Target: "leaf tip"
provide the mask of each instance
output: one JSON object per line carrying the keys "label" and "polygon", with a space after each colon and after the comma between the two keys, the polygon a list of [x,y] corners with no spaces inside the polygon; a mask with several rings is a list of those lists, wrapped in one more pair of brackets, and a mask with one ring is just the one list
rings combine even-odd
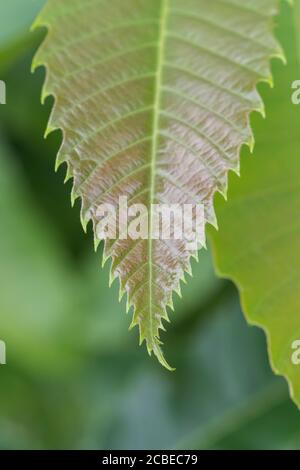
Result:
{"label": "leaf tip", "polygon": [[[162,351],[161,347],[159,346],[158,341],[155,341],[154,345],[152,346],[152,350],[159,362],[163,367],[171,372],[174,372],[176,369],[170,366],[168,362],[166,360]],[[149,354],[151,355],[151,348]]]}

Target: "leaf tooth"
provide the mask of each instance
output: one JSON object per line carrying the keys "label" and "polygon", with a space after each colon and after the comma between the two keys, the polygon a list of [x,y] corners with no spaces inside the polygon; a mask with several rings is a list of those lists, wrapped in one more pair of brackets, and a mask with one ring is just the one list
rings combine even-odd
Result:
{"label": "leaf tooth", "polygon": [[[133,317],[128,329],[130,331],[137,326],[139,326],[139,324],[136,318],[135,319],[135,315],[133,315]],[[128,312],[129,311],[125,312],[128,313]]]}
{"label": "leaf tooth", "polygon": [[170,299],[167,304],[167,305],[174,313],[174,309],[173,296],[171,295]]}
{"label": "leaf tooth", "polygon": [[260,101],[261,105],[254,109],[254,111],[258,112],[265,120],[266,116],[266,112],[264,103],[262,99]]}
{"label": "leaf tooth", "polygon": [[[281,46],[281,44],[277,41],[276,45],[278,46],[270,56],[270,59],[277,59],[281,60],[284,65],[287,65],[287,60],[286,55],[284,50]],[[287,0],[288,3],[293,4],[293,0]],[[273,75],[271,72],[272,78],[273,81]]]}
{"label": "leaf tooth", "polygon": [[45,62],[42,57],[40,59],[40,54],[37,53],[34,57],[32,61],[30,72],[34,74],[39,67],[47,67],[47,64],[46,66]]}
{"label": "leaf tooth", "polygon": [[30,28],[30,32],[32,32],[36,30],[37,29],[46,27],[48,30],[49,32],[50,28],[50,24],[49,23],[44,16],[44,14],[46,10],[46,5],[37,16],[32,24]]}
{"label": "leaf tooth", "polygon": [[[245,144],[248,146],[250,153],[251,154],[253,154],[255,146],[255,140],[256,139],[252,138]],[[234,172],[239,176],[240,176],[240,167],[239,165],[238,171]]]}
{"label": "leaf tooth", "polygon": [[84,205],[83,199],[82,201],[80,213],[80,218],[81,224],[85,233],[87,233],[87,226],[90,220],[90,216],[87,210],[85,210]]}
{"label": "leaf tooth", "polygon": [[159,316],[159,319],[158,330],[160,330],[164,332],[166,332],[166,330],[162,322],[162,317]]}
{"label": "leaf tooth", "polygon": [[93,242],[94,240],[94,250],[96,253],[98,249],[101,242],[101,241],[98,237],[94,235]]}
{"label": "leaf tooth", "polygon": [[48,83],[48,77],[46,73],[46,77],[45,79],[43,87],[42,85],[41,98],[41,104],[44,105],[46,100],[49,96],[53,96],[53,94],[50,89]]}
{"label": "leaf tooth", "polygon": [[149,352],[148,345],[150,341],[150,338],[152,341],[152,332],[149,340],[147,330],[143,323],[142,319],[139,315],[137,311],[135,311],[135,316],[134,314],[136,324],[138,325],[139,331],[139,345],[141,346],[145,340],[146,343],[148,352]]}
{"label": "leaf tooth", "polygon": [[240,159],[241,149],[243,145],[249,146],[248,147],[252,155],[254,148],[255,144],[255,140],[252,128],[251,128],[249,116],[248,114],[247,119],[247,136],[238,149],[238,152],[237,156],[238,156],[235,167],[232,169],[239,177],[240,175]]}
{"label": "leaf tooth", "polygon": [[213,204],[210,204],[207,208],[207,223],[208,223],[213,226],[217,231],[218,229],[218,223],[214,208]]}
{"label": "leaf tooth", "polygon": [[134,299],[136,297],[136,293],[142,285],[139,285],[132,290],[128,289],[127,294],[127,304],[128,312],[132,305],[136,309]]}
{"label": "leaf tooth", "polygon": [[[228,172],[233,171],[235,174],[240,168],[240,163],[239,156],[241,152],[241,149],[243,145],[247,145],[247,144],[250,140],[249,138],[248,141],[244,141],[239,148],[237,152],[236,158],[232,163],[232,164],[229,168]],[[228,179],[229,177],[227,172],[227,174],[227,187],[228,185]]]}
{"label": "leaf tooth", "polygon": [[193,277],[192,267],[190,262],[189,262],[186,267],[185,270],[187,274],[191,277]]}
{"label": "leaf tooth", "polygon": [[271,73],[266,81],[273,90],[274,87],[274,79],[272,74]]}
{"label": "leaf tooth", "polygon": [[76,200],[80,198],[79,194],[76,193],[76,189],[74,185],[73,184],[71,191],[70,198],[71,196],[71,206],[74,207]]}
{"label": "leaf tooth", "polygon": [[114,282],[118,277],[118,276],[114,270],[112,269],[112,265],[109,273],[109,287],[111,287]]}
{"label": "leaf tooth", "polygon": [[163,307],[163,313],[160,315],[159,315],[161,319],[161,320],[165,320],[168,323],[170,323],[170,319],[168,315],[168,313],[165,307]]}
{"label": "leaf tooth", "polygon": [[60,167],[63,163],[66,163],[66,159],[62,156],[61,152],[58,152],[57,157],[56,155],[55,166],[55,172],[57,172]]}
{"label": "leaf tooth", "polygon": [[127,295],[126,308],[126,313],[128,313],[130,309],[133,305],[133,303],[129,296],[129,294]]}
{"label": "leaf tooth", "polygon": [[179,281],[178,285],[174,290],[174,291],[179,297],[180,298],[182,299],[182,294],[180,282]]}
{"label": "leaf tooth", "polygon": [[[35,71],[40,67],[44,67],[46,70],[46,74],[49,67],[49,65],[44,57],[44,46],[47,40],[47,35],[46,37],[38,50],[35,54],[32,60],[31,67],[31,73],[35,73]],[[31,28],[31,32],[32,32],[36,29],[33,24]]]}
{"label": "leaf tooth", "polygon": [[120,290],[124,291],[125,293],[126,291],[126,280],[124,276],[119,276],[120,282]]}
{"label": "leaf tooth", "polygon": [[222,175],[219,179],[218,185],[217,186],[217,190],[225,199],[227,198],[228,180],[227,171],[222,174]]}
{"label": "leaf tooth", "polygon": [[[282,65],[287,65],[287,58],[285,53],[282,47],[278,44],[279,47],[278,48],[276,52],[275,52],[271,55],[271,59],[279,59],[284,64]],[[290,0],[286,0],[288,1]]]}
{"label": "leaf tooth", "polygon": [[104,248],[102,256],[102,267],[103,269],[106,263],[111,257],[111,255],[107,254],[106,253],[106,245],[104,245]]}
{"label": "leaf tooth", "polygon": [[35,72],[38,67],[43,67],[45,71],[45,77],[42,85],[41,94],[41,104],[44,105],[47,98],[51,96],[54,98],[54,105],[51,112],[51,116],[55,113],[56,109],[55,108],[55,102],[57,101],[56,94],[53,84],[53,82],[51,79],[50,74],[49,72],[50,68],[46,61],[41,61],[41,63],[37,62],[36,61],[36,65],[35,62],[36,56],[33,60],[33,65],[31,71],[33,73]]}
{"label": "leaf tooth", "polygon": [[124,277],[120,276],[119,277],[120,286],[119,293],[119,302],[121,302],[121,301],[126,293],[127,293],[126,284],[127,286],[127,281]]}
{"label": "leaf tooth", "polygon": [[[271,69],[272,68],[268,67],[268,74],[264,76],[261,76],[258,80],[257,84],[256,85],[261,82],[267,83],[272,89],[274,85],[273,73],[272,75]],[[272,56],[271,54],[270,59]]]}
{"label": "leaf tooth", "polygon": [[49,121],[45,130],[44,135],[44,139],[45,139],[53,132],[58,129],[58,127],[54,125],[52,125],[51,121]]}
{"label": "leaf tooth", "polygon": [[67,165],[67,169],[64,181],[64,184],[66,184],[69,180],[73,178],[73,174],[71,166],[70,166],[68,162]]}
{"label": "leaf tooth", "polygon": [[[255,95],[256,99],[255,98],[256,103],[254,104],[253,102],[253,108],[247,111],[247,115],[248,119],[252,112],[257,112],[263,116],[261,117],[265,117],[265,107],[264,102],[257,88],[256,84],[253,89],[253,94]],[[264,81],[264,79],[261,79],[261,81]]]}
{"label": "leaf tooth", "polygon": [[[139,323],[138,322],[139,328],[139,346],[142,346],[143,342],[146,341],[146,337],[145,336],[141,331],[141,327]],[[147,349],[150,356],[152,355],[149,352],[148,347]]]}
{"label": "leaf tooth", "polygon": [[121,302],[123,298],[126,293],[126,290],[125,289],[121,287],[121,279],[120,282],[119,296],[118,298],[119,302]]}
{"label": "leaf tooth", "polygon": [[[230,170],[231,171],[239,177],[240,177],[240,166],[239,164],[237,165]],[[227,199],[226,200],[227,202]]]}

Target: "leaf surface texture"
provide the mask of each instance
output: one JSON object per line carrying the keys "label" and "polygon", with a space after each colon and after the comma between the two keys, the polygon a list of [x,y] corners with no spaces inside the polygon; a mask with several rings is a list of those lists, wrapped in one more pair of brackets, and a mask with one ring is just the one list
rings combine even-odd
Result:
{"label": "leaf surface texture", "polygon": [[[254,110],[263,112],[262,101],[256,89],[259,80],[271,81],[269,62],[271,57],[282,55],[272,33],[272,21],[279,3],[275,0],[74,0],[49,0],[34,25],[48,27],[48,34],[34,61],[34,67],[45,64],[47,71],[43,99],[53,94],[55,102],[47,132],[60,128],[64,134],[57,161],[68,163],[68,177],[74,178],[73,201],[79,196],[82,201],[81,217],[84,228],[91,219],[95,230],[97,223],[97,208],[104,203],[117,205],[120,195],[128,197],[128,204],[144,204],[149,210],[149,232],[153,225],[152,204],[204,204],[205,222],[216,226],[213,198],[217,191],[226,194],[228,171],[239,172],[239,149],[245,143],[252,147],[253,138],[249,124],[249,113]],[[141,343],[146,340],[149,353],[153,351],[162,364],[169,368],[161,352],[159,334],[163,320],[168,320],[167,306],[172,307],[172,292],[180,292],[180,283],[186,272],[190,272],[190,257],[198,254],[188,251],[184,240],[118,240],[105,240],[104,259],[112,258],[111,279],[120,278],[121,294],[127,293],[128,307],[134,307],[132,326],[139,325]]]}

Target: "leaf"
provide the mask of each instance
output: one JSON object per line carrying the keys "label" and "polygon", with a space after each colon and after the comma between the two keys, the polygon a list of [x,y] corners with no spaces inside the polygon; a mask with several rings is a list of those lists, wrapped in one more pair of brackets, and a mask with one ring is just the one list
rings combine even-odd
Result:
{"label": "leaf", "polygon": [[243,159],[242,179],[231,178],[229,201],[225,206],[219,199],[217,213],[219,218],[220,232],[212,234],[217,265],[221,275],[231,278],[239,287],[244,311],[249,322],[263,328],[267,334],[270,357],[274,371],[278,374],[284,375],[289,383],[292,397],[300,406],[300,382],[299,367],[293,364],[291,358],[293,352],[292,345],[293,341],[300,338],[300,323],[299,318],[300,304],[299,289],[300,277],[299,273],[300,253],[299,219],[300,207],[300,169],[299,148],[300,108],[292,103],[292,82],[300,77],[300,57],[296,47],[296,27],[300,31],[300,10],[296,9],[293,19],[292,10],[287,8],[281,22],[280,35],[285,48],[288,61],[287,68],[275,63],[275,90],[271,92],[263,90],[268,112],[266,121],[256,120],[254,126],[257,143],[254,157]]}
{"label": "leaf", "polygon": [[[239,172],[239,151],[243,143],[253,146],[253,138],[249,123],[249,113],[254,110],[263,112],[263,104],[256,88],[258,80],[272,82],[269,64],[270,57],[282,57],[281,51],[271,32],[272,18],[277,12],[277,0],[257,0],[249,2],[242,0],[105,0],[76,1],[49,0],[34,26],[46,26],[49,32],[34,61],[33,66],[46,65],[47,73],[42,99],[53,94],[55,103],[46,134],[58,128],[63,131],[63,142],[57,158],[57,166],[64,162],[68,164],[67,178],[74,178],[73,201],[79,196],[82,201],[81,217],[84,228],[91,219],[95,230],[98,220],[96,212],[100,203],[117,204],[120,195],[128,197],[128,204],[141,203],[149,209],[149,234],[153,225],[152,203],[203,203],[206,223],[217,225],[213,205],[214,194],[218,191],[226,195],[228,170]],[[198,255],[188,251],[184,240],[105,240],[104,259],[112,258],[111,279],[120,278],[121,294],[128,293],[128,308],[134,307],[132,326],[139,325],[141,343],[146,340],[149,354],[153,352],[165,367],[170,368],[162,355],[159,331],[168,317],[166,306],[172,307],[172,296],[174,291],[180,294],[180,283],[186,272],[191,273],[190,257]]]}

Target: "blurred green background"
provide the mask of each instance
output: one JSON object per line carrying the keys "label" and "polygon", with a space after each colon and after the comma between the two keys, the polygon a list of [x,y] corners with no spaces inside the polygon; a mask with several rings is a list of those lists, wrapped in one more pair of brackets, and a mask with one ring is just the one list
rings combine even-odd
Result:
{"label": "blurred green background", "polygon": [[289,399],[286,383],[280,378],[273,376],[268,363],[265,338],[260,330],[247,326],[240,308],[238,293],[233,285],[215,277],[210,251],[201,253],[199,265],[194,265],[194,276],[183,289],[183,300],[176,299],[176,310],[164,339],[167,359],[178,368],[175,373],[167,372],[138,345],[138,331],[128,332],[130,317],[125,314],[125,305],[118,303],[118,285],[108,288],[108,268],[101,270],[101,253],[94,254],[91,230],[85,236],[79,221],[79,203],[71,210],[70,197],[71,182],[63,186],[65,168],[61,167],[58,173],[54,172],[55,157],[61,137],[59,132],[52,133],[45,141],[43,136],[52,103],[51,97],[43,107],[39,99],[45,71],[40,68],[33,76],[30,72],[31,59],[44,33],[29,34],[28,28],[45,0],[0,0],[0,78],[7,83],[7,104],[0,106],[0,338],[7,344],[7,365],[0,367],[0,449],[170,449],[174,448],[201,449],[219,448],[232,449],[300,449],[300,413]]}

